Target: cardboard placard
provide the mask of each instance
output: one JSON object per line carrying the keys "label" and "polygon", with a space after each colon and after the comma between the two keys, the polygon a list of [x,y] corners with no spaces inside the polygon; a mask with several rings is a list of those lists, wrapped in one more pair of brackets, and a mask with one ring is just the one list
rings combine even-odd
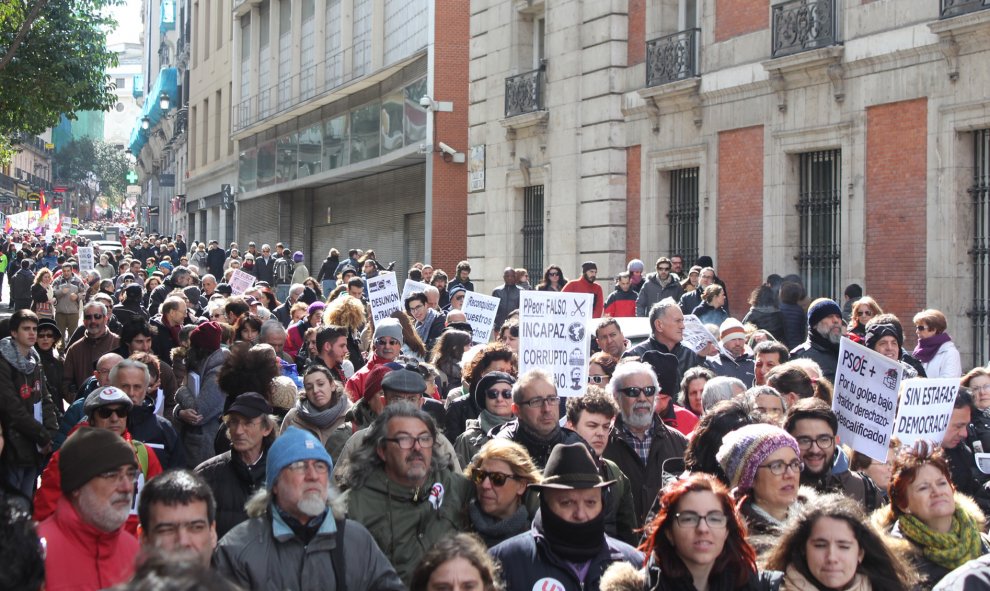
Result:
{"label": "cardboard placard", "polygon": [[462,309],[472,329],[474,343],[488,343],[491,339],[500,300],[498,298],[474,292],[466,291]]}
{"label": "cardboard placard", "polygon": [[531,369],[539,368],[551,373],[559,396],[580,396],[586,389],[590,346],[590,332],[586,328],[593,315],[593,298],[592,294],[531,291],[527,290],[520,293],[519,370],[520,375]]}
{"label": "cardboard placard", "polygon": [[256,277],[240,269],[235,269],[232,274],[228,283],[229,283],[233,295],[238,295],[242,294],[254,285]]}
{"label": "cardboard placard", "polygon": [[899,438],[902,446],[911,446],[920,439],[936,444],[940,444],[948,428],[959,386],[959,380],[955,378],[928,379],[922,378],[914,378],[904,381],[901,391],[899,406],[893,435]]}
{"label": "cardboard placard", "polygon": [[684,315],[684,329],[681,343],[696,353],[700,353],[710,344],[718,344],[716,340],[700,320],[693,314]]}
{"label": "cardboard placard", "polygon": [[853,449],[881,462],[886,462],[890,440],[893,433],[898,391],[902,368],[899,362],[890,359],[847,338],[843,338],[840,343],[839,360],[836,372],[832,408],[838,418],[838,438]]}
{"label": "cardboard placard", "polygon": [[95,269],[95,259],[94,248],[91,246],[78,246],[76,255],[79,265],[79,271],[83,273]]}
{"label": "cardboard placard", "polygon": [[373,322],[377,323],[382,319],[390,317],[392,313],[404,309],[398,291],[395,273],[386,272],[367,280],[369,299],[372,311]]}

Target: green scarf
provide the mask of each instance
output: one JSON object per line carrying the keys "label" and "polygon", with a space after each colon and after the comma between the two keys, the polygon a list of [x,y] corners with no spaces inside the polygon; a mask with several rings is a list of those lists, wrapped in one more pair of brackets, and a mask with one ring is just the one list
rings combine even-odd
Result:
{"label": "green scarf", "polygon": [[934,531],[913,515],[902,514],[898,519],[900,530],[908,539],[922,547],[924,556],[939,566],[952,570],[960,566],[969,560],[979,557],[982,553],[982,542],[979,528],[974,519],[962,508],[957,503],[949,533],[942,533]]}

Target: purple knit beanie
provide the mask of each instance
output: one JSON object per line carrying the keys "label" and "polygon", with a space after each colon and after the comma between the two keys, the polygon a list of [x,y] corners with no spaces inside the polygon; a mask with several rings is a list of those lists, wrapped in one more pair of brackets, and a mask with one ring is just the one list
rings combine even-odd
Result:
{"label": "purple knit beanie", "polygon": [[730,489],[736,489],[743,494],[752,488],[758,468],[771,454],[784,447],[791,447],[797,456],[800,457],[800,451],[796,440],[784,430],[776,426],[765,424],[752,424],[733,431],[726,435],[720,448],[716,454],[716,458],[728,480]]}

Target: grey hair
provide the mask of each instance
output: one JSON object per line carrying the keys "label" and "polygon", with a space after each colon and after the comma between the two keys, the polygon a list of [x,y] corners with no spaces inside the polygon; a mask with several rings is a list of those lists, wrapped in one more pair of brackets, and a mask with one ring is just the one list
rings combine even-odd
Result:
{"label": "grey hair", "polygon": [[86,304],[83,309],[84,311],[94,307],[99,307],[104,315],[108,314],[108,309],[106,305],[102,302],[96,300],[92,300]]}
{"label": "grey hair", "polygon": [[382,445],[387,434],[388,423],[394,418],[413,418],[422,421],[427,427],[434,439],[430,468],[431,472],[441,469],[440,459],[441,451],[437,426],[430,414],[407,402],[394,402],[385,407],[382,412],[364,432],[364,438],[360,445],[356,446],[346,461],[337,467],[334,472],[338,485],[344,490],[361,488],[373,471],[384,467],[384,461],[378,454],[378,448]]}
{"label": "grey hair", "polygon": [[666,315],[667,311],[673,307],[678,307],[677,302],[672,298],[668,297],[661,300],[651,307],[649,315],[649,320],[651,331],[655,330],[655,324],[657,320]]}
{"label": "grey hair", "polygon": [[746,390],[745,395],[746,399],[756,408],[756,398],[759,396],[772,396],[778,398],[781,402],[784,413],[788,408],[786,399],[782,396],[780,392],[771,386],[761,385],[757,385]]}
{"label": "grey hair", "polygon": [[216,279],[214,275],[208,273],[204,275],[200,278],[201,283],[202,282],[204,281],[208,278],[214,281],[216,281]]}
{"label": "grey hair", "polygon": [[270,336],[279,332],[284,335],[288,334],[280,322],[274,321],[267,321],[262,324],[258,337],[259,342],[263,342]]}
{"label": "grey hair", "polygon": [[305,289],[305,285],[299,283],[295,283],[291,285],[289,292],[290,296],[292,295],[301,296]]}
{"label": "grey hair", "polygon": [[141,370],[145,378],[145,389],[151,384],[151,375],[147,365],[139,361],[131,359],[124,359],[111,368],[108,379],[112,385],[116,382],[116,378],[120,370],[125,369],[137,369]]}
{"label": "grey hair", "polygon": [[[245,503],[244,507],[249,518],[254,518],[263,517],[267,512],[269,504],[274,501],[274,496],[266,487],[260,487]],[[328,486],[327,506],[332,513],[334,518],[338,520],[346,518],[346,507],[338,490],[330,483]]]}
{"label": "grey hair", "polygon": [[431,286],[428,286],[423,290],[425,294],[429,295],[433,295],[439,297],[439,290],[435,286],[429,285]]}
{"label": "grey hair", "polygon": [[659,384],[658,379],[652,366],[647,363],[638,361],[627,361],[617,365],[615,370],[606,388],[607,393],[618,401],[620,397],[618,393],[625,385],[626,378],[636,375],[645,374],[649,376],[654,387],[659,391]]}
{"label": "grey hair", "polygon": [[722,376],[717,376],[705,383],[702,395],[702,408],[706,412],[719,402],[725,400],[730,400],[734,397],[733,386],[737,387],[743,391],[747,390],[745,384],[737,378]]}
{"label": "grey hair", "polygon": [[536,368],[530,370],[519,376],[512,388],[512,398],[514,403],[518,405],[523,402],[524,389],[531,383],[539,379],[544,381],[556,388],[554,380],[550,373],[542,369]]}

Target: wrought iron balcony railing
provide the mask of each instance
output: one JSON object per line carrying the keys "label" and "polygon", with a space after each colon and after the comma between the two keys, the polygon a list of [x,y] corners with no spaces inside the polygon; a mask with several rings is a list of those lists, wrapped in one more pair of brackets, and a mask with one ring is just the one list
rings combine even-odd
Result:
{"label": "wrought iron balcony railing", "polygon": [[510,77],[505,79],[505,117],[511,117],[544,109],[545,79],[545,71],[541,68]]}
{"label": "wrought iron balcony railing", "polygon": [[964,14],[987,9],[990,9],[990,0],[940,0],[940,19],[950,18]]}
{"label": "wrought iron balcony railing", "polygon": [[646,86],[651,87],[698,76],[698,41],[700,34],[700,29],[692,28],[648,41],[646,47]]}
{"label": "wrought iron balcony railing", "polygon": [[772,44],[771,57],[775,58],[838,44],[839,37],[838,0],[791,0],[773,6],[772,21]]}

